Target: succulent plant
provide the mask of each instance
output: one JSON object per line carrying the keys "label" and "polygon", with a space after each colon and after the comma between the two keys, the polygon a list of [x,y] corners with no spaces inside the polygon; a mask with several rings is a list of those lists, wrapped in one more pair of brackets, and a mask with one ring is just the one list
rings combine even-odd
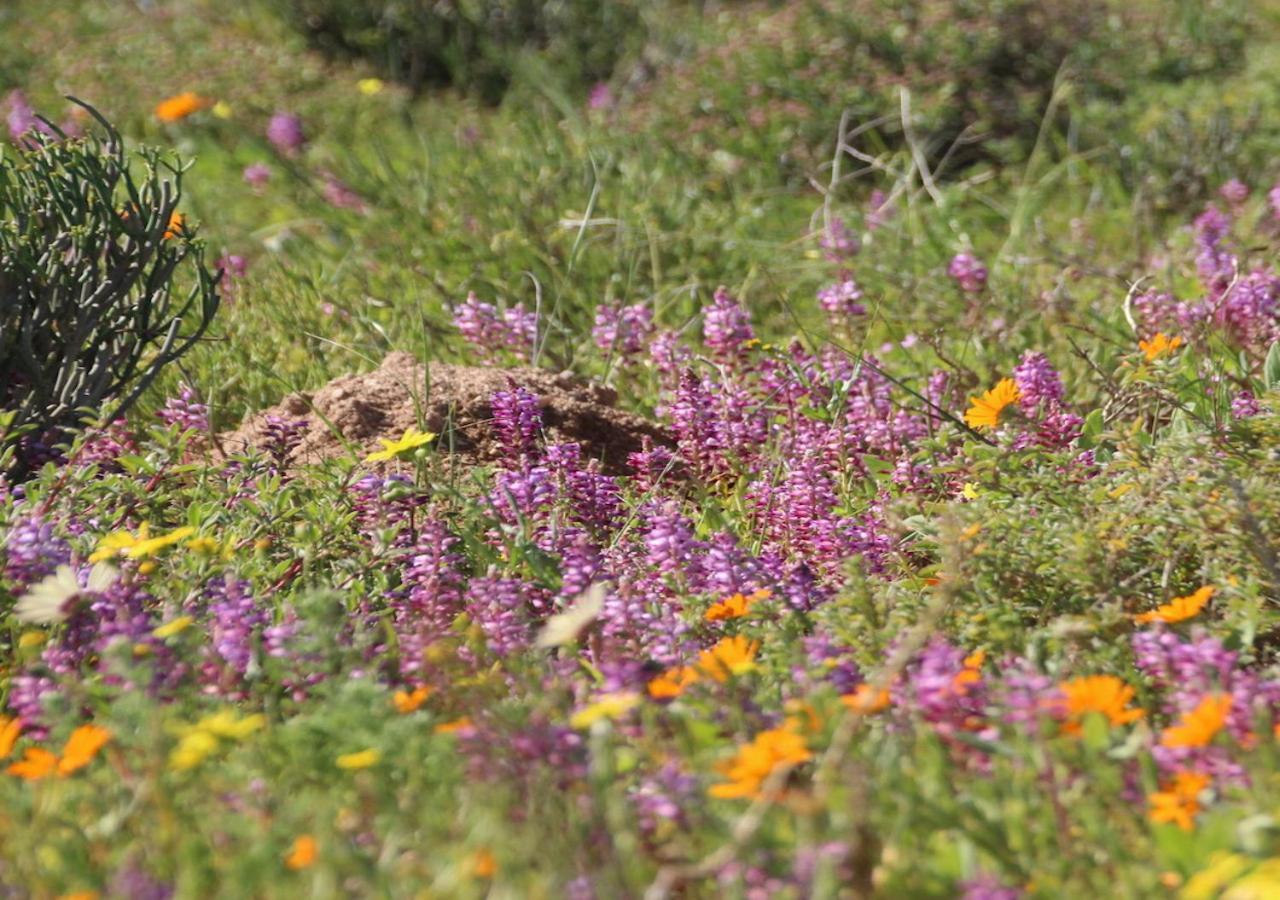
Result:
{"label": "succulent plant", "polygon": [[69,137],[50,124],[49,133],[31,131],[0,160],[0,468],[19,476],[40,462],[46,450],[89,419],[113,421],[133,405],[164,367],[184,354],[204,335],[219,305],[218,276],[204,264],[204,247],[178,210],[185,164],[176,155],[147,147],[127,152],[118,132],[95,110],[81,103],[101,128],[82,137]]}

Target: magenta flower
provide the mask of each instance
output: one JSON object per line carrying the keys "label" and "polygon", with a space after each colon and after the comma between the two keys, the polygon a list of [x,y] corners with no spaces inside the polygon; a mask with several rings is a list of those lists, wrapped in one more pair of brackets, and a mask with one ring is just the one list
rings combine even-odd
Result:
{"label": "magenta flower", "polygon": [[988,270],[975,256],[967,252],[962,252],[955,255],[948,266],[948,274],[964,292],[973,293],[981,291],[986,285],[988,278]]}
{"label": "magenta flower", "polygon": [[300,117],[289,113],[277,112],[270,119],[267,127],[266,134],[268,140],[276,150],[287,156],[296,156],[306,145],[307,141]]}
{"label": "magenta flower", "polygon": [[251,164],[245,167],[242,174],[243,180],[255,189],[260,191],[268,183],[272,176],[272,171],[270,167],[264,163],[259,162]]}

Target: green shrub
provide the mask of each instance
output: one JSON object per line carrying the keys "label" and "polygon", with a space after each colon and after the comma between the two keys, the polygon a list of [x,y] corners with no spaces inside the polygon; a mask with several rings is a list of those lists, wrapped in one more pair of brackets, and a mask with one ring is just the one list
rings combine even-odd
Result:
{"label": "green shrub", "polygon": [[109,421],[123,414],[163,368],[189,350],[209,326],[219,304],[216,275],[204,265],[204,249],[178,213],[184,164],[177,158],[149,148],[127,155],[119,134],[92,110],[106,133],[79,138],[31,133],[0,164],[0,452],[11,455],[7,466],[20,472],[39,460],[39,448],[55,441],[86,419],[103,413]]}
{"label": "green shrub", "polygon": [[451,85],[476,93],[489,102],[497,102],[511,82],[520,52],[526,50],[539,50],[570,84],[583,85],[608,77],[619,58],[628,51],[639,49],[645,38],[640,4],[634,0],[375,0],[271,0],[288,21],[303,31],[317,48],[332,55],[366,59],[390,77],[416,90],[433,85]]}

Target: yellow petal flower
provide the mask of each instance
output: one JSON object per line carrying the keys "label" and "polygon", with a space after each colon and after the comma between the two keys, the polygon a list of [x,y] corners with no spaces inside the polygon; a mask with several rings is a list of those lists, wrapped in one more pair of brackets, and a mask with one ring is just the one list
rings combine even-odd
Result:
{"label": "yellow petal flower", "polygon": [[368,768],[377,764],[381,758],[380,750],[373,748],[338,756],[335,761],[338,768],[346,770],[358,770]]}
{"label": "yellow petal flower", "polygon": [[570,726],[576,729],[586,729],[598,721],[618,718],[634,708],[640,701],[640,697],[634,692],[616,692],[601,696],[596,701],[574,714],[570,719]]}
{"label": "yellow petal flower", "polygon": [[437,437],[436,433],[420,431],[414,427],[410,427],[401,438],[395,441],[384,439],[379,439],[382,449],[366,456],[365,462],[376,462],[389,461],[429,443]]}
{"label": "yellow petal flower", "polygon": [[159,626],[153,629],[152,635],[158,638],[165,639],[181,632],[191,625],[194,621],[191,616],[181,616]]}

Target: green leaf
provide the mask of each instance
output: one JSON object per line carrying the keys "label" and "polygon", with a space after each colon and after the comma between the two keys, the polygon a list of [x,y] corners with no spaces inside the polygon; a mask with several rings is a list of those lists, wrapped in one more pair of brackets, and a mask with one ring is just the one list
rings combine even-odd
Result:
{"label": "green leaf", "polygon": [[1280,341],[1275,341],[1270,347],[1264,364],[1263,375],[1264,384],[1268,390],[1275,389],[1280,383]]}

